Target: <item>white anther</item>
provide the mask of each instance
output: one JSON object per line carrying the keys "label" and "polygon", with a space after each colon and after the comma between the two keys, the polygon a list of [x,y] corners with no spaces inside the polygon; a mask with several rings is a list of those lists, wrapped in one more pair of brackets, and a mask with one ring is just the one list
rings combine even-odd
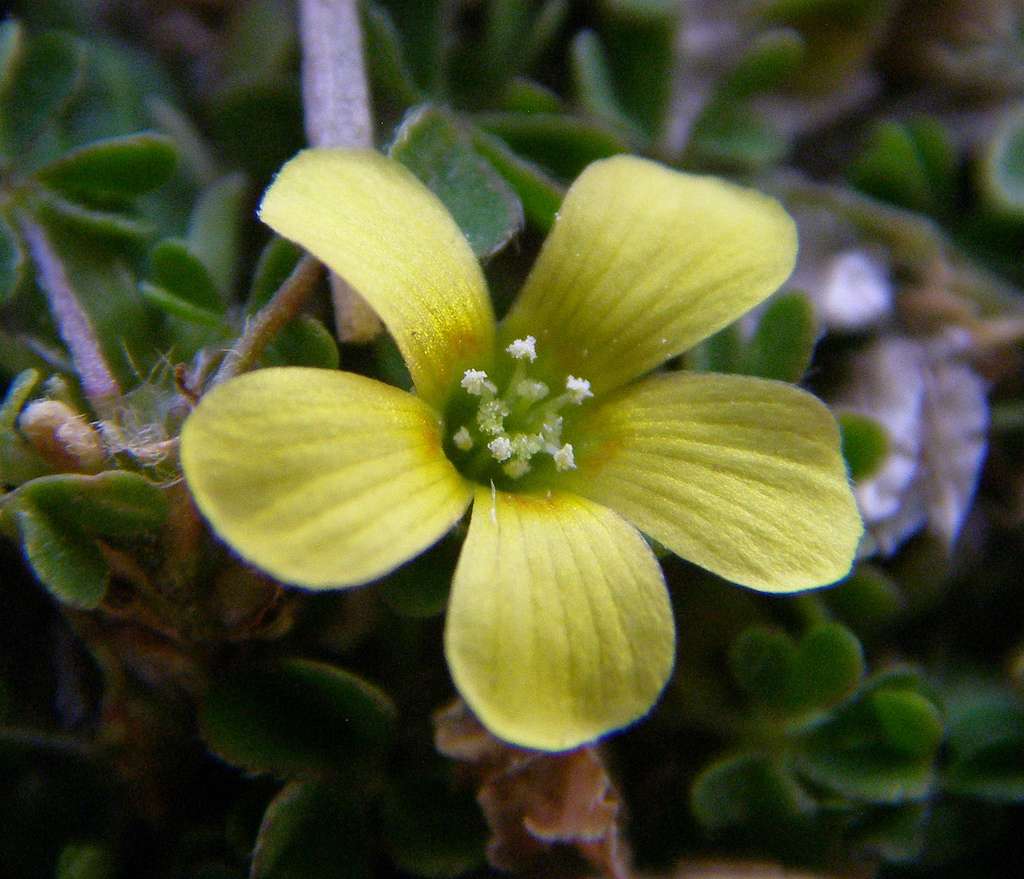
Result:
{"label": "white anther", "polygon": [[509,413],[508,407],[500,400],[492,400],[481,403],[477,415],[477,423],[482,431],[492,434],[501,433],[504,428],[504,419]]}
{"label": "white anther", "polygon": [[517,395],[532,402],[535,402],[545,398],[549,393],[549,387],[543,382],[530,379],[524,379],[517,384],[516,389]]}
{"label": "white anther", "polygon": [[529,335],[524,338],[514,340],[505,350],[514,358],[518,360],[527,359],[532,363],[536,358],[535,337]]}
{"label": "white anther", "polygon": [[576,468],[572,444],[567,443],[551,455],[554,460],[557,471],[568,471]]}
{"label": "white anther", "polygon": [[474,443],[473,439],[466,426],[462,426],[453,436],[453,441],[456,447],[463,451],[468,451],[473,447]]}
{"label": "white anther", "polygon": [[520,458],[516,458],[504,465],[503,470],[510,478],[515,479],[521,478],[525,474],[530,471],[531,467],[528,462]]}
{"label": "white anther", "polygon": [[588,380],[569,375],[566,381],[566,389],[569,393],[571,401],[576,404],[581,404],[584,400],[593,396],[590,384]]}
{"label": "white anther", "polygon": [[479,396],[485,392],[496,393],[497,388],[488,378],[486,372],[482,370],[468,369],[465,372],[460,384],[470,395]]}
{"label": "white anther", "polygon": [[504,436],[499,436],[488,443],[488,448],[493,456],[499,463],[508,460],[512,455],[512,444],[508,437]]}

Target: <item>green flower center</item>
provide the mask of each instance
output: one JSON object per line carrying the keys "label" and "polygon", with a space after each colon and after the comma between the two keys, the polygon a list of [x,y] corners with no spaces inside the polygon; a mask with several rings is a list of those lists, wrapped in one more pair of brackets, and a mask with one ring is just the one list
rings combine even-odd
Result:
{"label": "green flower center", "polygon": [[536,341],[532,335],[512,342],[505,350],[514,359],[514,367],[503,389],[499,388],[483,370],[468,369],[460,384],[466,395],[451,409],[445,446],[449,458],[464,475],[478,482],[520,480],[542,463],[550,462],[558,472],[575,469],[573,444],[564,440],[562,410],[567,406],[578,406],[592,395],[588,380],[568,375],[562,393],[554,394],[548,384],[530,376],[530,366],[536,359]]}

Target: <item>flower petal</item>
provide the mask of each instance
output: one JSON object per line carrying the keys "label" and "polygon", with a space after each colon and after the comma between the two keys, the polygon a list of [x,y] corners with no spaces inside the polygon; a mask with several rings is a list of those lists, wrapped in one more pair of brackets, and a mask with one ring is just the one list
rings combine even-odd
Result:
{"label": "flower petal", "polygon": [[652,377],[620,391],[580,417],[573,427],[578,470],[558,475],[558,485],[610,506],[675,553],[741,585],[772,592],[787,592],[831,583],[847,574],[863,529],[847,479],[835,420],[825,406],[810,394],[786,384],[740,376],[676,373]]}
{"label": "flower petal", "polygon": [[667,592],[658,562],[640,535],[612,511],[571,494],[537,495],[496,492],[480,487],[477,491],[470,528],[454,579],[445,633],[446,656],[457,688],[485,725],[497,736],[517,745],[546,750],[566,750],[633,721],[649,711],[668,678],[674,659],[674,628]]}
{"label": "flower petal", "polygon": [[418,179],[398,163],[372,151],[313,149],[299,154],[283,167],[264,197],[260,210],[261,219],[283,236],[302,245],[348,281],[371,304],[395,338],[409,368],[420,397],[440,406],[467,367],[486,368],[493,349],[494,319],[483,275],[466,239],[443,205]]}
{"label": "flower petal", "polygon": [[591,164],[570,188],[555,224],[521,295],[500,331],[503,342],[530,334],[538,339],[538,352],[554,357],[553,372],[589,378],[596,392],[606,391],[645,373],[723,327],[771,294],[791,273],[796,253],[795,223],[774,199],[715,178],[680,173],[643,159],[621,156]]}
{"label": "flower petal", "polygon": [[358,375],[319,369],[277,368],[251,372],[219,386],[204,396],[183,427],[181,457],[186,479],[199,507],[219,535],[245,559],[283,581],[308,588],[351,586],[377,578],[431,545],[464,514],[472,491],[442,453],[438,415],[415,396]]}

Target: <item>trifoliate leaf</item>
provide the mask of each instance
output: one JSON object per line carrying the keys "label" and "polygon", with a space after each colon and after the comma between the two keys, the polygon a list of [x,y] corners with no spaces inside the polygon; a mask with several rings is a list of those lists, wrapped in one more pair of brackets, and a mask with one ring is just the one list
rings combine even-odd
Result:
{"label": "trifoliate leaf", "polygon": [[37,194],[34,203],[37,214],[47,220],[50,225],[63,225],[77,233],[101,240],[113,246],[124,245],[133,248],[153,236],[154,227],[150,222],[132,217],[120,212],[93,208],[64,198],[53,192],[42,191]]}
{"label": "trifoliate leaf", "polygon": [[163,135],[151,132],[142,133],[97,141],[71,151],[36,172],[36,177],[48,186],[73,199],[105,203],[115,200],[130,199],[159,187],[169,179],[177,165],[177,152],[173,140]]}
{"label": "trifoliate leaf", "polygon": [[690,795],[691,808],[698,822],[711,831],[740,824],[764,822],[770,815],[772,821],[797,815],[808,809],[809,799],[793,778],[776,763],[761,754],[747,752],[722,758],[705,767],[694,781]]}
{"label": "trifoliate leaf", "polygon": [[786,633],[763,626],[755,626],[747,629],[734,641],[729,654],[731,670],[737,681],[748,695],[774,708],[782,707],[788,700],[790,686],[797,660],[797,649],[793,640]]}
{"label": "trifoliate leaf", "polygon": [[250,879],[369,879],[371,874],[367,840],[368,826],[356,791],[318,781],[291,782],[275,797],[266,810],[255,844]]}
{"label": "trifoliate leaf", "polygon": [[355,675],[334,666],[306,659],[288,659],[242,668],[218,679],[209,691],[200,712],[201,731],[209,746],[227,761],[254,771],[266,771],[281,775],[311,774],[333,769],[354,770],[382,753],[390,738],[396,711],[390,699],[375,687]]}
{"label": "trifoliate leaf", "polygon": [[424,105],[409,114],[400,128],[388,153],[407,167],[441,199],[462,230],[478,257],[486,257],[498,251],[521,229],[523,222],[523,207],[515,193],[489,163],[474,150],[468,137],[449,114],[430,105]]}
{"label": "trifoliate leaf", "polygon": [[268,346],[261,359],[261,364],[267,366],[304,366],[335,370],[340,366],[340,355],[339,348],[334,336],[321,321],[311,315],[300,315],[282,328],[274,339]]}

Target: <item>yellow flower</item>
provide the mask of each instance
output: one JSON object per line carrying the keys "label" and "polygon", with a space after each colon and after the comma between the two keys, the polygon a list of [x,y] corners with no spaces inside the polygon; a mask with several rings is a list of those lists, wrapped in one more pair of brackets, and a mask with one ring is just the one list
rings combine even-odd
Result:
{"label": "yellow flower", "polygon": [[520,746],[564,750],[634,721],[650,709],[671,673],[675,629],[663,576],[641,530],[679,555],[737,583],[762,591],[787,592],[834,582],[848,571],[862,528],[845,474],[834,419],[818,400],[793,386],[746,377],[672,372],[641,378],[762,301],[790,274],[796,251],[795,228],[783,208],[767,197],[716,179],[683,174],[638,158],[618,157],[592,164],[573,185],[520,297],[500,327],[495,323],[484,278],[463,235],[438,199],[400,165],[373,152],[310,149],[286,164],[265,196],[260,215],[275,230],[305,247],[351,283],[374,307],[395,338],[413,377],[415,395],[345,372],[297,368],[266,369],[235,378],[204,396],[182,433],[182,463],[197,503],[218,534],[243,557],[285,582],[309,589],[348,587],[377,579],[433,544],[473,506],[467,538],[454,576],[444,644],[454,684],[493,733]]}

